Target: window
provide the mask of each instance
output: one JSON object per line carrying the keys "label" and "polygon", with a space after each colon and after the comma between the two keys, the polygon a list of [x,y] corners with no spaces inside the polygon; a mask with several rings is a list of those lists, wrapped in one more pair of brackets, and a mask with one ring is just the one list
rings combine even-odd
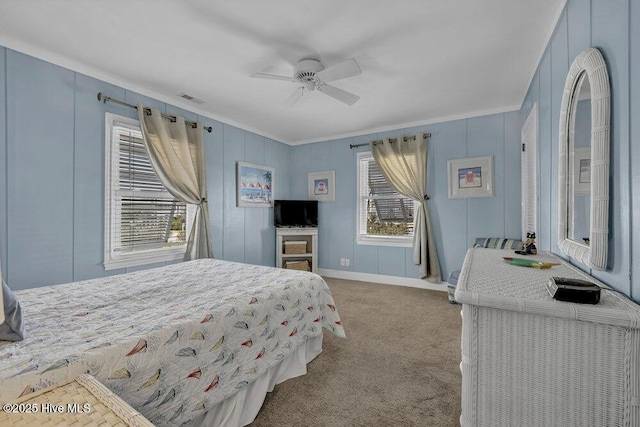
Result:
{"label": "window", "polygon": [[526,233],[533,232],[537,233],[538,217],[537,219],[538,205],[537,182],[537,163],[536,154],[537,150],[538,104],[535,103],[522,129],[521,134],[522,149],[521,156],[521,194],[522,237],[522,241],[526,242]]}
{"label": "window", "polygon": [[182,259],[185,251],[189,218],[186,204],[174,198],[163,185],[154,171],[144,144],[138,121],[107,113],[106,117],[105,218],[105,270],[144,264]]}
{"label": "window", "polygon": [[357,225],[357,244],[364,244],[398,246],[411,246],[413,238],[413,222],[415,207],[414,201],[398,192],[389,185],[373,159],[371,152],[362,152],[357,155],[358,168],[357,172],[358,192]]}

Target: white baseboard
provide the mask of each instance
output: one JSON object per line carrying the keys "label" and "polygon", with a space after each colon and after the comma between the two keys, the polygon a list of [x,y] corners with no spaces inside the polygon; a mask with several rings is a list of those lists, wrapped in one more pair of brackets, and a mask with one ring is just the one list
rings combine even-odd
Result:
{"label": "white baseboard", "polygon": [[446,282],[441,282],[438,284],[426,281],[421,279],[366,273],[347,271],[324,269],[319,268],[316,273],[321,276],[341,279],[352,280],[370,282],[391,285],[395,285],[447,292],[447,286]]}

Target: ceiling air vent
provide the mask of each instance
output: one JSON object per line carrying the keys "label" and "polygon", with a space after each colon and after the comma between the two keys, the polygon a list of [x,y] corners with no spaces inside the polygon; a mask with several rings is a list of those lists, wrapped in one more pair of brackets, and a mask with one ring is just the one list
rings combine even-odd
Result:
{"label": "ceiling air vent", "polygon": [[205,103],[205,101],[199,99],[185,93],[182,93],[178,95],[178,96],[186,100],[200,105]]}

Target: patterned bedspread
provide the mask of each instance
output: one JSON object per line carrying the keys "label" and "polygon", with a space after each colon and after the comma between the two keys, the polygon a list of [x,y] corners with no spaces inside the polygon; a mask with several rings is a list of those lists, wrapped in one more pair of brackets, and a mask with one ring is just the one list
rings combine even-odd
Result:
{"label": "patterned bedspread", "polygon": [[321,277],[310,273],[208,259],[180,263],[164,267],[109,277],[15,292],[22,305],[25,325],[25,340],[17,343],[0,342],[0,402],[7,402],[20,396],[89,372],[156,425],[179,425],[196,417],[246,386],[293,351],[308,338],[320,335],[323,328],[340,337],[345,335],[329,289]]}

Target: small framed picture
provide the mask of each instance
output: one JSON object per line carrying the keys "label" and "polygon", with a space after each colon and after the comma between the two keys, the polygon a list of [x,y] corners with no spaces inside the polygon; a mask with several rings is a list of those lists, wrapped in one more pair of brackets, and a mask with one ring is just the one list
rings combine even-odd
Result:
{"label": "small framed picture", "polygon": [[590,194],[591,184],[591,151],[590,147],[579,147],[575,148],[573,153],[574,159],[573,169],[574,173],[574,195],[586,195]]}
{"label": "small framed picture", "polygon": [[317,200],[321,202],[335,202],[335,171],[326,171],[324,172],[313,172],[308,174],[308,200]]}
{"label": "small framed picture", "polygon": [[484,156],[480,157],[448,160],[447,164],[448,168],[448,198],[452,199],[459,198],[494,197],[493,180],[493,156]]}
{"label": "small framed picture", "polygon": [[273,207],[274,195],[273,189],[274,175],[274,168],[240,161],[237,161],[237,207]]}

